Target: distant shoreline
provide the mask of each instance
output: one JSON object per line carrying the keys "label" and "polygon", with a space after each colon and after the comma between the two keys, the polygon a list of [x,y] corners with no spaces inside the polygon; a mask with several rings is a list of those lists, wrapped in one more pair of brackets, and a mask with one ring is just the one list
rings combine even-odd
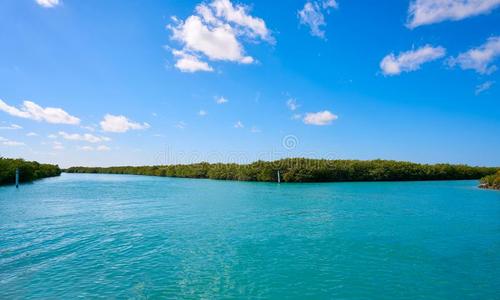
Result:
{"label": "distant shoreline", "polygon": [[72,167],[62,171],[69,173],[93,173],[143,175],[166,177],[191,178],[244,181],[265,182],[359,182],[384,181],[420,181],[443,180],[464,180],[479,179],[499,171],[500,167],[473,167],[465,165],[437,164],[420,164],[408,162],[385,160],[330,160],[295,158],[267,162],[259,161],[249,164],[243,164],[201,163],[185,165],[177,165],[104,167]]}

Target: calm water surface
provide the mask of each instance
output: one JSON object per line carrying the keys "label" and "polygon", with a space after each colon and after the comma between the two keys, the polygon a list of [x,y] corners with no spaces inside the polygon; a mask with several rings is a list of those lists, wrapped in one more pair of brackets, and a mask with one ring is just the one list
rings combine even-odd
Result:
{"label": "calm water surface", "polygon": [[22,185],[18,192],[14,187],[0,187],[0,299],[54,299],[99,298],[136,299],[175,298],[376,299],[500,299],[500,192],[476,189],[477,181],[378,183],[282,184],[233,182],[113,175],[90,175],[64,174],[60,177]]}

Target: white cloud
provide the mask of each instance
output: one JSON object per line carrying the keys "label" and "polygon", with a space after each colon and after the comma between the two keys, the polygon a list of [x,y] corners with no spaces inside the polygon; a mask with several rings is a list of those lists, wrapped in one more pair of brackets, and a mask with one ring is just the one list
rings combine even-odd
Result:
{"label": "white cloud", "polygon": [[452,67],[458,65],[464,70],[468,69],[472,69],[481,74],[491,74],[497,70],[497,65],[491,65],[492,62],[500,56],[500,36],[490,38],[482,45],[476,48],[471,49],[466,52],[459,54],[457,57],[448,59],[448,64]]}
{"label": "white cloud", "polygon": [[172,39],[178,41],[182,46],[182,50],[173,50],[172,52],[177,59],[175,66],[183,72],[213,71],[212,67],[200,59],[201,54],[208,59],[215,61],[227,61],[245,64],[249,64],[254,62],[254,58],[250,56],[245,55],[245,51],[240,38],[244,38],[256,41],[259,39],[272,43],[274,41],[271,34],[263,20],[259,18],[253,17],[248,14],[249,9],[245,6],[239,5],[233,6],[230,0],[214,0],[208,4],[199,4],[196,8],[196,13],[188,17],[183,21],[173,18],[175,24],[167,26],[172,32]]}
{"label": "white cloud", "polygon": [[102,136],[97,136],[90,134],[87,133],[83,134],[70,134],[63,131],[60,131],[58,134],[62,137],[67,140],[78,141],[83,141],[91,143],[97,143],[110,141],[110,138]]}
{"label": "white cloud", "polygon": [[95,149],[98,151],[102,152],[106,152],[111,150],[111,148],[105,145],[100,145]]}
{"label": "white cloud", "polygon": [[175,57],[179,57],[175,65],[176,68],[183,72],[187,72],[191,73],[199,71],[213,72],[213,68],[209,66],[207,62],[200,61],[198,57],[187,53],[185,51],[177,50],[173,50],[172,52]]}
{"label": "white cloud", "polygon": [[288,102],[286,104],[288,108],[292,111],[294,111],[300,107],[300,105],[298,105],[296,99],[290,98],[290,99],[286,101]]}
{"label": "white cloud", "polygon": [[18,130],[24,128],[16,124],[12,124],[8,126],[0,126],[0,130]]}
{"label": "white cloud", "polygon": [[455,21],[474,16],[488,13],[500,5],[500,0],[415,0],[410,3],[408,13],[409,13],[407,26],[410,28],[414,28],[423,25],[438,23],[447,20],[453,20]]}
{"label": "white cloud", "polygon": [[229,102],[230,101],[225,98],[221,96],[222,97],[216,97],[215,101],[216,101],[217,104],[224,104]]}
{"label": "white cloud", "polygon": [[493,81],[487,81],[483,83],[476,86],[475,94],[478,95],[487,90],[491,88],[495,82]]}
{"label": "white cloud", "polygon": [[13,147],[22,146],[26,145],[24,143],[10,140],[8,140],[3,142],[2,141],[2,145]]}
{"label": "white cloud", "polygon": [[89,131],[93,132],[95,131],[95,127],[93,126],[81,126],[81,128]]}
{"label": "white cloud", "polygon": [[[250,36],[253,37],[257,36],[262,39],[267,41],[274,42],[273,38],[265,23],[262,19],[250,16],[248,13],[249,8],[242,5],[233,6],[230,0],[214,0],[210,5],[215,11],[215,15],[220,18],[222,18],[229,22],[232,22],[242,27],[239,29],[246,31],[245,33]],[[210,22],[210,18],[208,21]]]}
{"label": "white cloud", "polygon": [[292,116],[292,120],[298,120],[302,118],[302,115],[300,114],[293,114]]}
{"label": "white cloud", "polygon": [[49,134],[47,137],[50,139],[57,139],[57,135],[53,134]]}
{"label": "white cloud", "polygon": [[200,110],[198,113],[199,116],[203,116],[202,117],[207,115],[208,113],[204,110]]}
{"label": "white cloud", "polygon": [[333,114],[329,111],[326,110],[324,111],[313,113],[306,113],[305,118],[304,116],[303,122],[308,125],[313,125],[322,126],[331,124],[331,122],[339,118],[337,116]]}
{"label": "white cloud", "polygon": [[100,123],[101,128],[103,131],[121,133],[126,132],[129,130],[141,130],[149,128],[151,126],[147,123],[140,123],[134,122],[122,115],[116,115],[106,114],[104,118]]}
{"label": "white cloud", "polygon": [[13,141],[6,138],[0,136],[0,145],[8,146],[11,147],[20,146],[24,146],[25,144],[21,142]]}
{"label": "white cloud", "polygon": [[31,137],[38,136],[38,134],[34,132],[30,132],[26,134],[26,136]]}
{"label": "white cloud", "polygon": [[416,50],[412,50],[399,53],[398,57],[392,53],[384,57],[380,64],[380,68],[381,68],[384,75],[397,75],[403,72],[408,72],[418,70],[422,64],[441,58],[445,55],[446,51],[443,47],[435,47],[428,45],[426,45]]}
{"label": "white cloud", "polygon": [[321,28],[326,25],[324,14],[325,12],[328,13],[330,8],[338,8],[338,3],[334,0],[327,0],[323,1],[307,1],[302,9],[298,13],[298,17],[300,21],[300,24],[308,26],[310,30],[311,35],[321,38],[324,38],[325,31]]}
{"label": "white cloud", "polygon": [[28,119],[39,121],[44,121],[49,123],[58,124],[66,124],[77,125],[80,123],[80,119],[76,117],[72,116],[60,108],[56,108],[48,107],[44,108],[31,101],[24,101],[20,109],[9,105],[0,99],[0,110],[1,110],[13,116]]}
{"label": "white cloud", "polygon": [[240,121],[238,121],[234,124],[234,128],[244,128],[244,124]]}
{"label": "white cloud", "polygon": [[60,4],[60,1],[58,0],[36,0],[36,3],[41,6],[43,7],[50,8],[54,7]]}
{"label": "white cloud", "polygon": [[174,127],[175,127],[179,129],[185,129],[187,125],[184,121],[178,121],[180,122],[176,123]]}
{"label": "white cloud", "polygon": [[94,148],[90,146],[80,146],[82,147],[78,147],[78,150],[87,152],[94,151]]}
{"label": "white cloud", "polygon": [[64,147],[62,143],[57,141],[54,141],[52,144],[53,151],[54,150],[64,150]]}

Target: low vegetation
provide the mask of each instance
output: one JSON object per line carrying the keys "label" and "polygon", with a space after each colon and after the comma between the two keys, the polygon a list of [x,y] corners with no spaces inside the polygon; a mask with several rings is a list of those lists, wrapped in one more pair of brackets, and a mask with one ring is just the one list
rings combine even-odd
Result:
{"label": "low vegetation", "polygon": [[16,168],[19,168],[19,178],[20,182],[27,182],[48,177],[59,176],[61,173],[61,169],[56,165],[45,164],[41,164],[37,162],[32,162],[21,159],[12,159],[4,158],[0,157],[0,185],[11,184],[15,184],[15,174]]}
{"label": "low vegetation", "polygon": [[497,171],[497,173],[483,177],[480,181],[480,187],[484,188],[495,189],[500,190],[500,171]]}
{"label": "low vegetation", "polygon": [[204,178],[224,180],[257,181],[277,181],[278,171],[283,182],[331,182],[354,181],[401,181],[424,180],[447,180],[478,179],[484,176],[495,173],[500,168],[484,167],[473,167],[465,165],[437,164],[432,165],[398,161],[380,160],[363,161],[359,160],[322,160],[314,159],[294,158],[280,160],[271,162],[259,161],[249,164],[215,164],[203,163],[184,165],[142,166],[138,167],[128,166],[103,168],[95,167],[72,167],[65,171],[72,173],[99,173],[143,175],[194,178]]}

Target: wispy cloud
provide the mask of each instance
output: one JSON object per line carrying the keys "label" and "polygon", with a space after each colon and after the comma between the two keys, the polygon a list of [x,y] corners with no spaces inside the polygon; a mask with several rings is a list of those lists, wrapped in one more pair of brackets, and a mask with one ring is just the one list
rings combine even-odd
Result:
{"label": "wispy cloud", "polygon": [[63,150],[65,149],[63,144],[61,142],[55,141],[52,144],[52,149],[55,150],[59,150],[57,151]]}
{"label": "wispy cloud", "polygon": [[128,118],[122,115],[116,115],[106,114],[100,124],[102,130],[107,132],[122,133],[126,132],[130,130],[142,130],[150,128],[150,125],[147,123],[140,123],[129,120]]}
{"label": "wispy cloud", "polygon": [[216,103],[219,104],[225,104],[229,102],[229,100],[221,96],[220,97],[216,97],[215,100]]}
{"label": "wispy cloud", "polygon": [[419,26],[442,22],[448,20],[453,20],[455,21],[482,14],[488,13],[500,5],[500,0],[416,0],[411,2],[408,11],[408,19],[407,26],[410,28],[414,28]]}
{"label": "wispy cloud", "polygon": [[393,53],[390,54],[384,57],[380,63],[380,67],[384,75],[398,75],[404,72],[409,72],[414,71],[420,69],[421,65],[427,62],[436,60],[445,56],[446,50],[442,47],[434,47],[430,45],[426,45],[417,49],[399,53],[397,56]]}
{"label": "wispy cloud", "polygon": [[167,26],[172,32],[172,39],[180,43],[183,49],[172,51],[177,60],[175,67],[184,72],[213,71],[213,68],[202,58],[214,61],[226,61],[244,64],[252,64],[256,59],[245,54],[242,39],[255,41],[264,40],[273,44],[274,40],[263,19],[250,16],[248,7],[241,5],[233,5],[230,0],[214,0],[209,3],[203,3],[196,6],[195,13],[182,21],[175,17],[172,18],[174,24]]}
{"label": "wispy cloud", "polygon": [[77,133],[71,134],[67,133],[61,130],[58,134],[64,139],[68,140],[77,141],[83,141],[91,143],[97,143],[110,141],[111,139],[107,137],[101,136],[97,136],[90,134],[87,133],[83,134],[75,134]]}
{"label": "wispy cloud", "polygon": [[305,118],[304,116],[303,122],[308,125],[324,126],[327,125],[331,124],[334,120],[338,119],[338,116],[333,114],[330,111],[327,110],[314,113],[306,113]]}
{"label": "wispy cloud", "polygon": [[240,121],[238,121],[234,124],[234,128],[240,129],[238,128],[244,128],[244,124]]}
{"label": "wispy cloud", "polygon": [[492,87],[495,82],[493,81],[487,81],[483,83],[476,86],[475,93],[477,95],[478,95],[488,90]]}
{"label": "wispy cloud", "polygon": [[305,25],[309,27],[311,35],[321,38],[324,38],[325,33],[322,27],[326,26],[325,18],[324,13],[329,13],[330,8],[338,8],[338,3],[334,0],[326,0],[322,1],[307,1],[302,9],[298,11],[298,17],[300,21],[300,24]]}
{"label": "wispy cloud", "polygon": [[11,140],[8,139],[3,137],[0,137],[0,145],[11,147],[12,147],[24,146],[25,144],[24,143]]}
{"label": "wispy cloud", "polygon": [[297,109],[301,106],[297,103],[296,99],[292,98],[288,99],[290,100],[287,100],[286,104],[288,108],[292,111],[298,110]]}
{"label": "wispy cloud", "polygon": [[173,126],[179,129],[185,129],[187,127],[187,123],[185,123],[184,121],[180,121],[178,122]]}
{"label": "wispy cloud", "polygon": [[456,57],[448,59],[448,64],[452,67],[459,65],[463,70],[471,69],[481,74],[491,74],[497,70],[497,66],[492,64],[494,60],[500,57],[500,36],[496,36],[490,38],[482,45],[476,48],[472,48],[466,52],[460,54]]}
{"label": "wispy cloud", "polygon": [[207,115],[208,113],[204,110],[200,110],[198,113],[199,116],[203,116],[202,117]]}
{"label": "wispy cloud", "polygon": [[44,108],[31,101],[24,101],[21,107],[17,108],[9,105],[0,99],[0,110],[4,111],[10,115],[17,117],[39,121],[43,121],[54,124],[64,124],[77,125],[80,123],[80,119],[69,114],[60,108],[56,108],[48,107]]}
{"label": "wispy cloud", "polygon": [[60,1],[58,0],[36,0],[36,3],[41,6],[47,8],[52,8],[60,4]]}
{"label": "wispy cloud", "polygon": [[26,136],[31,137],[38,136],[38,134],[34,132],[30,132],[26,134]]}
{"label": "wispy cloud", "polygon": [[0,130],[18,130],[24,128],[19,125],[15,124],[10,124],[12,125],[4,126],[0,126]]}

